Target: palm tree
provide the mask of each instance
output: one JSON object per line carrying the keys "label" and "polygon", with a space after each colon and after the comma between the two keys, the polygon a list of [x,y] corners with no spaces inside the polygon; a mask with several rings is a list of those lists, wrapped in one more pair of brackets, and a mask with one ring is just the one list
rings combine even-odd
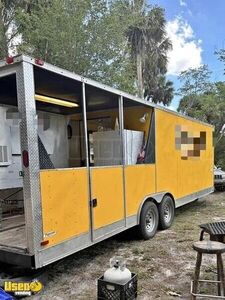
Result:
{"label": "palm tree", "polygon": [[145,97],[148,99],[146,100],[150,100],[155,103],[161,103],[164,105],[168,105],[171,103],[174,93],[174,89],[173,84],[174,83],[169,80],[166,80],[166,77],[162,75],[158,77],[158,81],[154,88],[149,87],[145,89]]}
{"label": "palm tree", "polygon": [[143,65],[144,61],[143,58],[145,57],[146,47],[145,48],[146,42],[145,43],[146,38],[145,17],[144,18],[145,12],[145,0],[134,0],[130,2],[131,13],[134,17],[134,24],[129,27],[127,33],[128,41],[130,45],[132,57],[136,64],[138,92],[140,97],[143,97],[144,93],[143,72]]}
{"label": "palm tree", "polygon": [[[162,76],[165,76],[167,69],[167,53],[172,47],[170,40],[166,37],[164,10],[158,6],[151,8],[147,5],[145,0],[133,0],[130,4],[131,8],[131,12],[134,16],[134,21],[127,31],[127,36],[131,51],[132,57],[136,65],[137,73],[137,80],[138,92],[140,97],[149,96],[153,94],[153,99],[155,99],[154,95],[158,93],[159,88],[163,86],[159,83],[162,82]],[[160,101],[167,104],[171,101],[173,94],[173,89],[169,89],[172,94],[168,97]],[[171,86],[171,82],[167,84]],[[163,87],[165,87],[164,83]]]}

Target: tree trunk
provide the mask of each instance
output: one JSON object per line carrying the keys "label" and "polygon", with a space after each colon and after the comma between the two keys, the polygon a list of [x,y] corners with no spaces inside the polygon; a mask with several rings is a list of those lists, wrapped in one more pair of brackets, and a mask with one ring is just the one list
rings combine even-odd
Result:
{"label": "tree trunk", "polygon": [[6,33],[6,29],[3,19],[3,7],[1,3],[0,4],[0,44],[1,42],[0,49],[0,57],[3,58],[7,56],[8,56],[8,47]]}
{"label": "tree trunk", "polygon": [[143,71],[142,62],[142,58],[140,53],[138,53],[137,56],[137,77],[138,89],[138,93],[139,97],[143,98],[144,96],[143,78]]}

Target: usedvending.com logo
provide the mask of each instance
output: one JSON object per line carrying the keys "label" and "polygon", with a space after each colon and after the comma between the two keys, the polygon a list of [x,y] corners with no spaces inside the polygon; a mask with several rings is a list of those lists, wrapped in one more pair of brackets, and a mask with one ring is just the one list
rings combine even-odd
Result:
{"label": "usedvending.com logo", "polygon": [[35,280],[31,282],[18,282],[6,281],[4,284],[4,288],[5,292],[8,292],[13,294],[16,296],[30,296],[33,294],[35,294],[41,291],[43,287],[42,283],[39,281]]}

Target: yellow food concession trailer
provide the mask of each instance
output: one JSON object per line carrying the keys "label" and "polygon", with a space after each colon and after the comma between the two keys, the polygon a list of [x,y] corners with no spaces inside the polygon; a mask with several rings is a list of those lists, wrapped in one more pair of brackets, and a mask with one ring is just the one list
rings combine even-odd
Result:
{"label": "yellow food concession trailer", "polygon": [[39,268],[92,245],[127,229],[135,226],[142,238],[148,239],[154,236],[158,227],[165,229],[172,225],[175,208],[190,202],[213,191],[213,146],[212,141],[213,127],[200,121],[189,118],[147,101],[49,64],[39,59],[19,55],[0,62],[0,198],[9,199],[10,195],[17,196],[22,199],[24,213],[15,214],[6,218],[3,210],[0,232],[0,260],[11,263],[34,268]]}

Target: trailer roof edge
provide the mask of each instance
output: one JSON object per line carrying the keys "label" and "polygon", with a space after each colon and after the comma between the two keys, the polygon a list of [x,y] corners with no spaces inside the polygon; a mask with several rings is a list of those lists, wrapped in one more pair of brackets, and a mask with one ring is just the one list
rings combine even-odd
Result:
{"label": "trailer roof edge", "polygon": [[96,81],[77,74],[73,72],[64,69],[53,65],[46,62],[45,61],[43,65],[38,65],[35,58],[23,54],[19,54],[19,55],[13,57],[13,63],[9,64],[7,64],[6,60],[1,60],[0,63],[0,68],[5,67],[8,65],[10,66],[17,63],[24,62],[30,63],[45,70],[53,72],[58,74],[78,81],[83,82],[87,84],[107,91],[117,95],[143,104],[161,110],[165,111],[174,115],[176,115],[195,122],[214,128],[215,126],[212,125],[203,121],[193,118],[172,110],[164,106],[158,105],[148,101],[120,90],[101,83]]}

